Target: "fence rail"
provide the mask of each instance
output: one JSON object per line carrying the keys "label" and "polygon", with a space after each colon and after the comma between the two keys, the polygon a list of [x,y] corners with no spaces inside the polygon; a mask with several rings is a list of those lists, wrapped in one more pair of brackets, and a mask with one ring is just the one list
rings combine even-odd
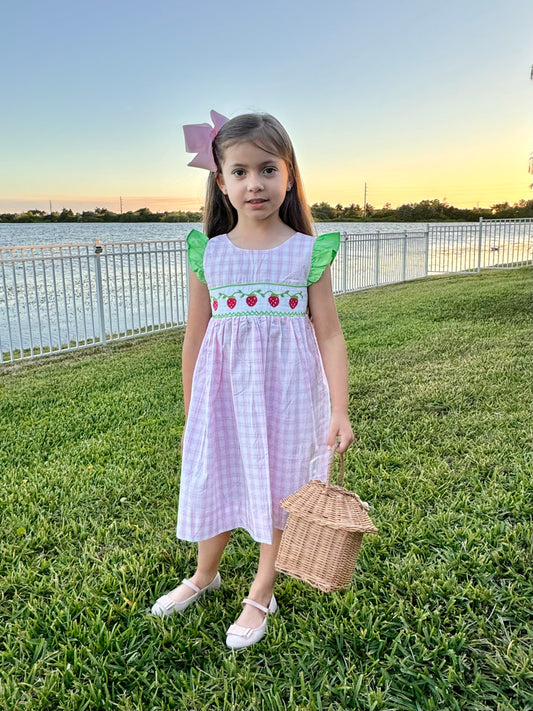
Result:
{"label": "fence rail", "polygon": [[184,325],[186,321],[188,285],[187,250],[183,240],[148,242],[71,245],[36,247],[2,248],[0,255],[0,360],[13,361],[93,346]]}
{"label": "fence rail", "polygon": [[520,219],[494,220],[481,220],[477,223],[463,225],[449,224],[429,225],[429,274],[468,272],[478,271],[488,268],[498,268],[524,265],[532,262],[532,249],[533,221],[530,217]]}
{"label": "fence rail", "polygon": [[[186,321],[188,297],[188,275],[186,245],[183,240],[100,243],[96,240],[94,244],[0,248],[0,361],[11,362],[90,347],[184,325]],[[533,219],[484,221],[466,225],[427,225],[424,230],[393,233],[343,234],[339,254],[333,265],[332,276],[334,292],[338,294],[420,278],[432,274],[480,271],[485,268],[506,268],[532,263]]]}
{"label": "fence rail", "polygon": [[428,232],[420,232],[349,234],[344,234],[342,238],[340,252],[333,264],[332,277],[334,293],[340,294],[427,276],[428,272],[427,256],[428,252]]}

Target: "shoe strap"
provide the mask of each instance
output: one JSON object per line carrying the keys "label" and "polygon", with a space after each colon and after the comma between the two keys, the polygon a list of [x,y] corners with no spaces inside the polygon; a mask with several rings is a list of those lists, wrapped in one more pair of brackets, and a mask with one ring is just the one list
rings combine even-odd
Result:
{"label": "shoe strap", "polygon": [[184,579],[183,578],[182,583],[191,589],[196,593],[198,593],[202,590],[198,587],[188,579]]}
{"label": "shoe strap", "polygon": [[252,606],[263,612],[266,616],[269,612],[269,609],[266,607],[255,601],[251,599],[245,598],[242,602],[243,605],[247,604]]}

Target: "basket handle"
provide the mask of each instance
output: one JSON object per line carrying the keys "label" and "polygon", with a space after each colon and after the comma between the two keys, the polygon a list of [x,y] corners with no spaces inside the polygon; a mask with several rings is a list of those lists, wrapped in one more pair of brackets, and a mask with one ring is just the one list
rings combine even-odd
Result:
{"label": "basket handle", "polygon": [[[326,490],[329,490],[331,486],[330,477],[331,479],[331,472],[335,454],[339,446],[340,442],[336,441],[334,446],[331,451],[328,466],[326,486]],[[339,465],[338,486],[342,487],[344,476],[344,454],[339,452]],[[350,494],[354,496],[363,509],[368,512],[370,509],[370,504],[360,499],[358,495],[353,492]]]}
{"label": "basket handle", "polygon": [[[331,480],[331,473],[335,455],[339,446],[340,442],[337,440],[331,450],[328,465],[327,475],[326,488],[329,489],[331,485],[330,478]],[[344,453],[339,453],[339,467],[338,482],[338,486],[342,486],[344,478]]]}

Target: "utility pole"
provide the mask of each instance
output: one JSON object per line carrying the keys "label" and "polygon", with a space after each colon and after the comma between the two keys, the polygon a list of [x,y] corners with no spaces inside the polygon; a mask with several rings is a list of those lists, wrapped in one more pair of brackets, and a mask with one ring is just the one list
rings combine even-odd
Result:
{"label": "utility pole", "polygon": [[120,213],[122,216],[123,212],[123,209],[122,196],[120,196]]}
{"label": "utility pole", "polygon": [[50,216],[52,213],[52,202],[50,199],[49,202]]}
{"label": "utility pole", "polygon": [[363,211],[363,216],[366,217],[367,211],[367,184],[365,181],[364,188],[364,192]]}

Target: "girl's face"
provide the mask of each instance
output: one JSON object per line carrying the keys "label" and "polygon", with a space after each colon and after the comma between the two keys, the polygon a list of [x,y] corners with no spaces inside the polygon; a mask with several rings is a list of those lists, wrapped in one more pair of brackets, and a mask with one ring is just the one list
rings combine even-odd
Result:
{"label": "girl's face", "polygon": [[262,220],[279,217],[279,209],[285,199],[287,191],[291,186],[291,180],[287,166],[284,160],[269,153],[250,142],[239,142],[225,148],[222,164],[222,171],[217,178],[218,186],[228,197],[240,218]]}

